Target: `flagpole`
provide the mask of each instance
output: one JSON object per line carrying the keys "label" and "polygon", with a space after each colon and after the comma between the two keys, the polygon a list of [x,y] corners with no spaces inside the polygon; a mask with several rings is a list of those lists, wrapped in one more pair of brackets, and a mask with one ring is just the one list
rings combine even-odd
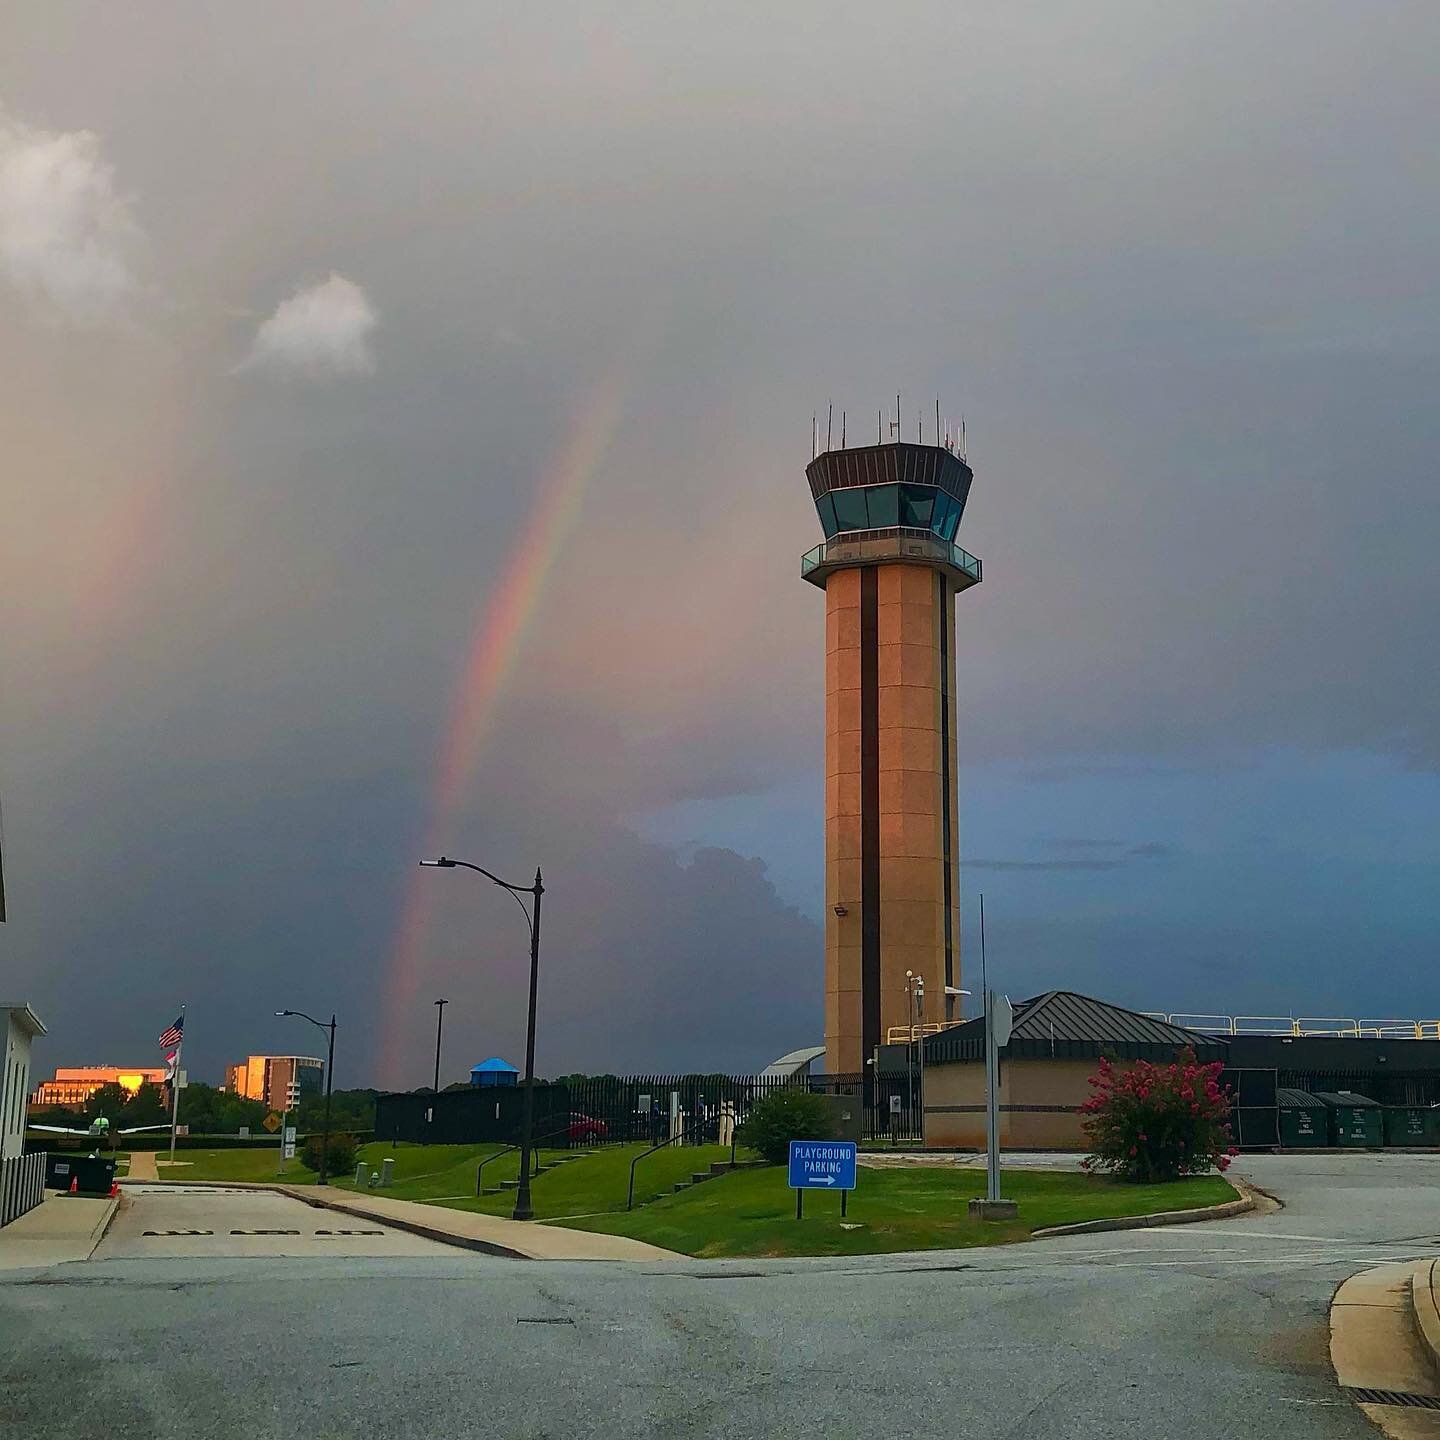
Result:
{"label": "flagpole", "polygon": [[169,1157],[173,1165],[175,1155],[181,1070],[180,1069],[183,1058],[184,1026],[185,1007],[182,1003],[181,1014],[180,1038],[177,1045],[172,1083],[172,1118]]}

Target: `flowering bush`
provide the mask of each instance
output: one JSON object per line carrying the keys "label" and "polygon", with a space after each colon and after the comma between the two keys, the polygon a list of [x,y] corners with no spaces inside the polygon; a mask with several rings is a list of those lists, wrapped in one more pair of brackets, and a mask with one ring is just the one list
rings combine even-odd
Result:
{"label": "flowering bush", "polygon": [[1120,1070],[1106,1057],[1101,1060],[1097,1074],[1088,1081],[1095,1092],[1080,1107],[1091,1152],[1082,1163],[1087,1170],[1105,1170],[1133,1183],[1165,1181],[1215,1168],[1226,1170],[1237,1151],[1231,1143],[1229,1087],[1219,1085],[1220,1063],[1197,1064],[1193,1051],[1186,1050],[1169,1066],[1140,1061]]}

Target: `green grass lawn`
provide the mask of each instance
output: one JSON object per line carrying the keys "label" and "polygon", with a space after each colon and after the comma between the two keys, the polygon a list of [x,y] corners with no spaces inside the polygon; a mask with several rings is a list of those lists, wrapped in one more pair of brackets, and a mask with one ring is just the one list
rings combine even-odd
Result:
{"label": "green grass lawn", "polygon": [[[495,1192],[501,1179],[516,1179],[519,1171],[518,1152],[503,1154],[485,1169],[484,1181],[488,1194],[475,1198],[475,1170],[481,1158],[500,1149],[495,1146],[401,1146],[393,1150],[387,1141],[364,1146],[360,1157],[376,1167],[385,1158],[396,1159],[395,1183],[379,1193],[392,1198],[439,1204],[507,1217],[516,1202],[513,1188]],[[631,1161],[649,1147],[640,1144],[563,1151],[541,1150],[541,1161],[570,1156],[559,1167],[532,1180],[532,1204],[538,1219],[624,1210]],[[669,1147],[641,1160],[636,1179],[637,1203],[672,1191],[674,1183],[708,1167],[713,1160],[729,1160],[729,1147]],[[353,1177],[337,1182],[343,1188],[353,1188]]]}
{"label": "green grass lawn", "polygon": [[1020,1218],[1011,1222],[973,1222],[966,1213],[967,1199],[985,1194],[984,1170],[932,1167],[898,1170],[861,1168],[844,1223],[839,1216],[839,1196],[817,1192],[806,1194],[804,1219],[796,1222],[794,1193],[787,1188],[785,1167],[765,1167],[734,1172],[635,1211],[566,1221],[573,1228],[621,1234],[699,1257],[841,1255],[986,1245],[1027,1239],[1033,1229],[1096,1219],[1121,1217],[1221,1203],[1235,1198],[1235,1190],[1220,1176],[1191,1178],[1164,1185],[1132,1185],[1072,1172],[1005,1171],[1001,1193],[1019,1202]]}
{"label": "green grass lawn", "polygon": [[191,1180],[212,1181],[239,1181],[255,1183],[313,1184],[317,1177],[295,1158],[285,1163],[284,1172],[280,1173],[279,1144],[271,1147],[217,1149],[210,1151],[186,1148],[177,1149],[175,1166],[165,1165],[169,1153],[157,1156],[158,1177],[163,1181],[182,1182]]}

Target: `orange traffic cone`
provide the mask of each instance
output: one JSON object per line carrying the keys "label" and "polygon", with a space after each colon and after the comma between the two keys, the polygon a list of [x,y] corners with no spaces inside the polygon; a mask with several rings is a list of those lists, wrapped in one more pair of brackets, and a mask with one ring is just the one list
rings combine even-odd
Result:
{"label": "orange traffic cone", "polygon": [[69,1194],[78,1194],[78,1176],[73,1176],[69,1189]]}

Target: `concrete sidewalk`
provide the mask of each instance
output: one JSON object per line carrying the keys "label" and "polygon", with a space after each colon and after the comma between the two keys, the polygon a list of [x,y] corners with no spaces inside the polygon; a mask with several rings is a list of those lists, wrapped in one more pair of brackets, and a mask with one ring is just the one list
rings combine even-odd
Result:
{"label": "concrete sidewalk", "polygon": [[1440,1340],[1433,1289],[1435,1261],[1387,1263],[1364,1270],[1344,1282],[1332,1297],[1330,1351],[1337,1380],[1371,1421],[1392,1440],[1440,1440],[1440,1372],[1436,1347]]}
{"label": "concrete sidewalk", "polygon": [[119,1203],[118,1198],[91,1198],[47,1192],[46,1199],[38,1206],[0,1230],[0,1271],[53,1265],[88,1259],[102,1239]]}
{"label": "concrete sidewalk", "polygon": [[364,1219],[373,1219],[443,1243],[517,1259],[554,1260],[653,1261],[680,1260],[689,1258],[627,1237],[575,1230],[534,1222],[517,1222],[492,1215],[324,1187],[277,1187],[287,1195],[306,1203]]}
{"label": "concrete sidewalk", "polygon": [[129,1167],[126,1179],[133,1181],[157,1181],[159,1177],[158,1173],[156,1153],[152,1151],[132,1151],[129,1156]]}

